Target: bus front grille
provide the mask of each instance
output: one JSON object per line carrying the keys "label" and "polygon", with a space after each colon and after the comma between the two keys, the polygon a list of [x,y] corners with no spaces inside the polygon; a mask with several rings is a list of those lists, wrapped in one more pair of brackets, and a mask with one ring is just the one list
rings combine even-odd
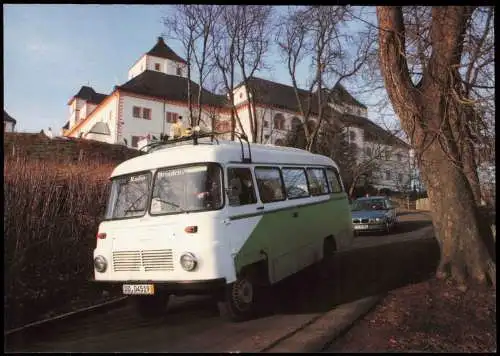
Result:
{"label": "bus front grille", "polygon": [[146,271],[144,272],[153,271],[173,271],[174,267],[172,250],[169,249],[165,250],[153,250],[131,251],[117,251],[113,252],[113,270],[116,272],[123,272]]}

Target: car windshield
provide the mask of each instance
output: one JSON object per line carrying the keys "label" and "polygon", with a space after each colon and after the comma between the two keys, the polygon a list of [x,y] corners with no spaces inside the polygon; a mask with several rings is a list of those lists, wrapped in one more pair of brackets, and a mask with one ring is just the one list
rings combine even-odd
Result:
{"label": "car windshield", "polygon": [[149,190],[151,181],[151,173],[141,173],[133,175],[117,177],[112,180],[111,191],[107,206],[105,219],[109,220],[116,219],[142,216],[146,213]]}
{"label": "car windshield", "polygon": [[355,200],[352,205],[352,211],[371,210],[382,210],[386,209],[386,205],[384,200],[380,199],[369,199],[365,200]]}
{"label": "car windshield", "polygon": [[157,215],[171,213],[177,213],[220,209],[222,206],[222,174],[220,166],[214,163],[201,164],[176,168],[170,168],[158,170],[153,185],[153,192],[150,211],[151,215]]}

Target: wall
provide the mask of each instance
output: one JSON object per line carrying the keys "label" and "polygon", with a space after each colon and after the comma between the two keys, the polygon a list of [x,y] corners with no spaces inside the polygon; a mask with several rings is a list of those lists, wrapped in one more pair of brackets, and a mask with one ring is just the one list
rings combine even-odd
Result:
{"label": "wall", "polygon": [[4,122],[4,132],[14,132],[15,126],[13,122],[5,121]]}
{"label": "wall", "polygon": [[420,199],[416,200],[416,210],[425,210],[429,211],[430,209],[430,202],[428,198],[422,198],[424,199]]}
{"label": "wall", "polygon": [[72,137],[79,137],[80,133],[85,134],[89,132],[94,125],[98,122],[104,122],[108,124],[110,131],[110,136],[100,135],[96,135],[95,138],[102,142],[113,143],[117,142],[116,139],[117,131],[116,133],[117,107],[117,96],[112,96],[111,98],[107,98],[104,103],[95,109],[89,117],[87,121],[80,126],[77,130],[70,135]]}
{"label": "wall", "polygon": [[68,139],[58,138],[50,139],[43,134],[21,133],[6,133],[4,136],[4,158],[13,157],[29,157],[30,160],[47,160],[56,161],[62,163],[83,160],[94,160],[101,162],[118,163],[140,155],[137,150],[130,149],[122,145],[114,145],[101,142],[84,139]]}
{"label": "wall", "polygon": [[146,67],[146,55],[143,55],[132,67],[129,71],[128,76],[128,78],[129,80],[135,77],[144,71]]}

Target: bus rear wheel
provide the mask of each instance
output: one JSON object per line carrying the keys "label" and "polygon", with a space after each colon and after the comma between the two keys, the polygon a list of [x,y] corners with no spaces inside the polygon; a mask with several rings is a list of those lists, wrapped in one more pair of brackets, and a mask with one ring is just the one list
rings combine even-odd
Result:
{"label": "bus rear wheel", "polygon": [[221,316],[232,321],[242,321],[247,320],[254,316],[256,311],[256,286],[249,278],[241,277],[234,282],[227,285],[222,300],[218,302],[219,311]]}
{"label": "bus rear wheel", "polygon": [[169,295],[163,294],[152,296],[136,296],[130,297],[139,316],[143,318],[149,318],[156,317],[166,312],[168,304],[169,299]]}

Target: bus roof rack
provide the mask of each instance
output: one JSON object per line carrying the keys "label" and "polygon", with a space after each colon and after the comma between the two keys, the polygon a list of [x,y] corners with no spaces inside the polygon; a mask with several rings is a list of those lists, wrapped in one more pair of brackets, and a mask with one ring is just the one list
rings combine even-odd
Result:
{"label": "bus roof rack", "polygon": [[[182,136],[178,138],[174,138],[170,139],[168,135],[161,135],[159,140],[156,140],[142,147],[139,151],[147,153],[150,153],[158,149],[165,148],[171,145],[175,145],[182,142],[187,142],[192,141],[193,145],[198,145],[198,140],[202,138],[210,138],[212,143],[215,141],[219,144],[218,136],[231,133],[235,135],[238,139],[240,143],[241,149],[242,163],[252,163],[252,158],[250,144],[248,139],[246,135],[236,132],[229,131],[221,132],[214,131],[206,132],[202,132],[198,129],[192,130],[190,135]],[[245,157],[243,141],[246,141],[248,149],[248,157]]]}

